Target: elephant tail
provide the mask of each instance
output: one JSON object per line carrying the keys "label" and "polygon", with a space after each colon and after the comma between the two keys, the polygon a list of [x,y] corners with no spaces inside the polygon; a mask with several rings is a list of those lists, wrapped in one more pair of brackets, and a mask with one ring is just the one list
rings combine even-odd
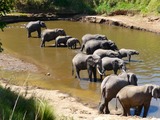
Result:
{"label": "elephant tail", "polygon": [[117,94],[116,99],[116,106],[115,110],[117,111],[118,110],[117,99],[119,99],[119,96]]}

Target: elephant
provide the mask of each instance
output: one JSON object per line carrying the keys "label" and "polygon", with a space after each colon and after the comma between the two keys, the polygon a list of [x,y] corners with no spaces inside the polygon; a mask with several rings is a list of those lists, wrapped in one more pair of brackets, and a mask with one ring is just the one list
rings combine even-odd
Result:
{"label": "elephant", "polygon": [[138,81],[137,77],[134,73],[130,72],[123,72],[118,75],[112,74],[104,78],[101,84],[101,101],[99,105],[99,113],[105,114],[109,114],[110,112],[108,108],[108,104],[112,99],[116,97],[116,96],[119,91],[119,90],[128,85],[135,85],[135,86],[137,85],[137,81]]}
{"label": "elephant", "polygon": [[96,69],[97,67],[98,72],[103,75],[104,74],[99,71],[102,71],[101,66],[102,65],[101,62],[102,64],[100,57],[99,57],[92,55],[87,55],[83,53],[80,53],[76,54],[72,60],[72,75],[74,75],[74,68],[76,71],[76,76],[80,81],[80,71],[83,70],[88,70],[88,73],[90,81],[92,81],[92,73],[94,77],[94,82],[98,81],[97,80]]}
{"label": "elephant", "polygon": [[128,61],[130,62],[132,54],[133,55],[139,55],[139,52],[135,50],[131,49],[125,49],[123,48],[119,50],[120,55],[121,53],[121,58],[126,57],[128,57]]}
{"label": "elephant", "polygon": [[28,38],[31,37],[31,33],[37,31],[39,39],[41,36],[41,26],[43,28],[47,28],[45,23],[42,21],[38,21],[40,20],[36,21],[33,21],[29,22],[26,26],[26,28],[28,32]]}
{"label": "elephant", "polygon": [[[110,41],[106,40],[101,41],[103,40],[91,40],[87,42],[86,43],[84,46],[84,47],[86,54],[93,54],[94,51],[101,48],[102,49],[119,50],[118,49],[117,45],[113,42],[114,41],[108,40]],[[83,52],[83,49],[82,50]]]}
{"label": "elephant", "polygon": [[[124,71],[126,71],[126,67],[125,63],[122,59],[118,58],[117,58],[106,57],[102,58],[102,69],[103,69],[102,73],[105,73],[106,69],[108,71],[113,70],[115,75],[116,73],[117,75],[118,70],[121,69]],[[102,75],[100,75],[101,77],[102,80]]]}
{"label": "elephant", "polygon": [[62,36],[66,36],[66,32],[62,29],[60,28],[56,28],[54,29],[47,29],[42,31],[41,38],[42,42],[41,43],[41,47],[45,47],[45,42],[50,42],[48,41],[54,40],[57,38],[55,37]]}
{"label": "elephant", "polygon": [[111,50],[99,49],[98,49],[94,51],[93,55],[97,55],[101,58],[106,57],[116,57],[121,58],[121,56],[119,52]]}
{"label": "elephant", "polygon": [[152,97],[156,99],[159,98],[160,98],[160,86],[152,84],[146,84],[144,85],[138,86],[134,86],[132,85],[126,86],[119,91],[116,96],[116,100],[117,98],[120,102],[123,108],[123,112],[122,115],[127,116],[131,115],[130,114],[130,108],[135,107],[137,108],[135,114],[139,116],[141,113],[143,106],[144,108],[143,118],[147,116],[150,105],[150,104]]}
{"label": "elephant", "polygon": [[67,40],[67,44],[68,48],[71,48],[72,50],[73,46],[75,50],[77,46],[77,42],[81,48],[81,44],[80,41],[76,38],[71,38]]}
{"label": "elephant", "polygon": [[82,51],[86,42],[93,39],[96,40],[107,40],[107,37],[105,35],[99,34],[85,34],[82,38],[82,44],[81,51]]}
{"label": "elephant", "polygon": [[65,47],[66,45],[66,44],[69,38],[73,38],[72,37],[67,35],[68,36],[58,36],[55,40],[55,45],[56,47],[60,46],[61,43],[63,43]]}

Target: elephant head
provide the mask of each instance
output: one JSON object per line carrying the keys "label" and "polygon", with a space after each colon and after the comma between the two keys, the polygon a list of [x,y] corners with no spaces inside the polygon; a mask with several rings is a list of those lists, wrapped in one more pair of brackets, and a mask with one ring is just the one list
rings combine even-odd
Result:
{"label": "elephant head", "polygon": [[47,28],[46,24],[42,21],[39,21],[39,25],[43,28],[46,28],[47,30]]}
{"label": "elephant head", "polygon": [[160,86],[156,85],[148,85],[147,90],[152,96],[152,97],[156,99],[159,98],[160,98]]}
{"label": "elephant head", "polygon": [[111,40],[108,40],[109,46],[110,44],[110,49],[113,50],[118,50],[118,48],[116,44],[114,44],[116,43]]}
{"label": "elephant head", "polygon": [[118,69],[121,69],[122,71],[126,71],[126,67],[125,63],[117,59],[117,60],[112,61],[112,63],[113,69],[115,74],[117,74]]}
{"label": "elephant head", "polygon": [[100,71],[102,71],[102,61],[100,57],[96,56],[96,57],[92,55],[91,56],[90,55],[86,61],[87,65],[87,68],[89,76],[90,81],[92,81],[92,72],[94,76],[94,82],[96,82],[97,81],[96,70],[97,67],[97,71],[101,74],[104,74]]}
{"label": "elephant head", "polygon": [[118,48],[116,44],[112,41],[105,40],[107,41],[102,41],[100,47],[103,49],[118,50]]}
{"label": "elephant head", "polygon": [[64,30],[62,29],[58,29],[60,28],[56,29],[55,28],[55,32],[56,32],[58,36],[66,36],[66,34]]}
{"label": "elephant head", "polygon": [[99,34],[95,34],[95,39],[98,40],[107,40],[107,37],[104,35]]}
{"label": "elephant head", "polygon": [[130,85],[134,85],[137,86],[137,83],[138,79],[136,75],[134,73],[130,72],[129,72],[124,71],[118,75],[119,77],[124,79],[124,80],[128,81],[129,86]]}
{"label": "elephant head", "polygon": [[135,50],[130,50],[129,53],[131,55],[139,55],[139,52]]}

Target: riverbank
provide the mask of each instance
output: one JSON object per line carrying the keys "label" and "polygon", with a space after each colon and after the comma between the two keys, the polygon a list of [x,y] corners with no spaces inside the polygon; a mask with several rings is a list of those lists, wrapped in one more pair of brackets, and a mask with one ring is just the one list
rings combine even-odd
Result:
{"label": "riverbank", "polygon": [[135,15],[117,15],[113,16],[97,15],[92,16],[84,15],[79,15],[67,17],[61,16],[57,16],[51,13],[46,14],[40,13],[41,14],[36,14],[18,15],[11,15],[13,14],[6,16],[2,17],[1,20],[8,23],[20,22],[24,21],[23,22],[39,20],[47,21],[60,20],[78,21],[82,22],[86,22],[102,24],[107,25],[123,27],[125,28],[138,30],[152,32],[158,34],[160,34],[160,16],[153,16],[151,15],[145,16],[137,14]]}
{"label": "riverbank", "polygon": [[133,15],[118,15],[114,16],[88,16],[82,17],[82,21],[87,22],[103,24],[118,26],[127,28],[132,29],[138,30],[151,32],[155,33],[160,34],[160,16],[149,16],[135,15],[131,16]]}
{"label": "riverbank", "polygon": [[[11,84],[9,84],[9,81],[1,76],[0,80],[0,84],[5,87],[9,87],[11,90],[21,92],[22,94],[25,93],[27,88],[27,97],[33,96],[34,95],[36,97],[47,101],[51,107],[52,107],[59,118],[60,119],[65,119],[84,120],[115,120],[119,119],[124,120],[140,120],[144,118],[134,116],[126,117],[114,115],[108,115],[98,114],[98,113],[97,109],[91,108],[86,104],[82,104],[82,103],[77,100],[79,99],[74,98],[71,96],[58,90],[48,90],[37,87],[29,86],[19,86]],[[9,54],[0,53],[0,62],[1,70],[10,70],[15,72],[19,71],[38,72],[38,67],[35,65],[27,62],[18,58],[16,58],[13,56]],[[146,118],[143,120],[159,120],[156,118]],[[26,66],[26,68],[25,68],[21,66]],[[22,67],[17,67],[20,66]]]}

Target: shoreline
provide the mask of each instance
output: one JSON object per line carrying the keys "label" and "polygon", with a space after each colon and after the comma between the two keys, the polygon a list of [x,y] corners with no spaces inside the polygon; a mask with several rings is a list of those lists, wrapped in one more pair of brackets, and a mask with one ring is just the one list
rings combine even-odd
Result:
{"label": "shoreline", "polygon": [[59,17],[53,14],[47,13],[49,14],[45,14],[41,13],[40,14],[26,15],[20,16],[22,15],[10,15],[1,17],[0,20],[2,20],[4,22],[8,23],[25,22],[33,21],[37,20],[48,21],[61,20],[65,20],[77,22],[85,22],[101,24],[112,26],[116,26],[125,28],[137,30],[150,32],[158,34],[160,34],[160,16],[151,16],[133,15],[117,15],[113,16],[95,15],[77,15],[70,17]]}

